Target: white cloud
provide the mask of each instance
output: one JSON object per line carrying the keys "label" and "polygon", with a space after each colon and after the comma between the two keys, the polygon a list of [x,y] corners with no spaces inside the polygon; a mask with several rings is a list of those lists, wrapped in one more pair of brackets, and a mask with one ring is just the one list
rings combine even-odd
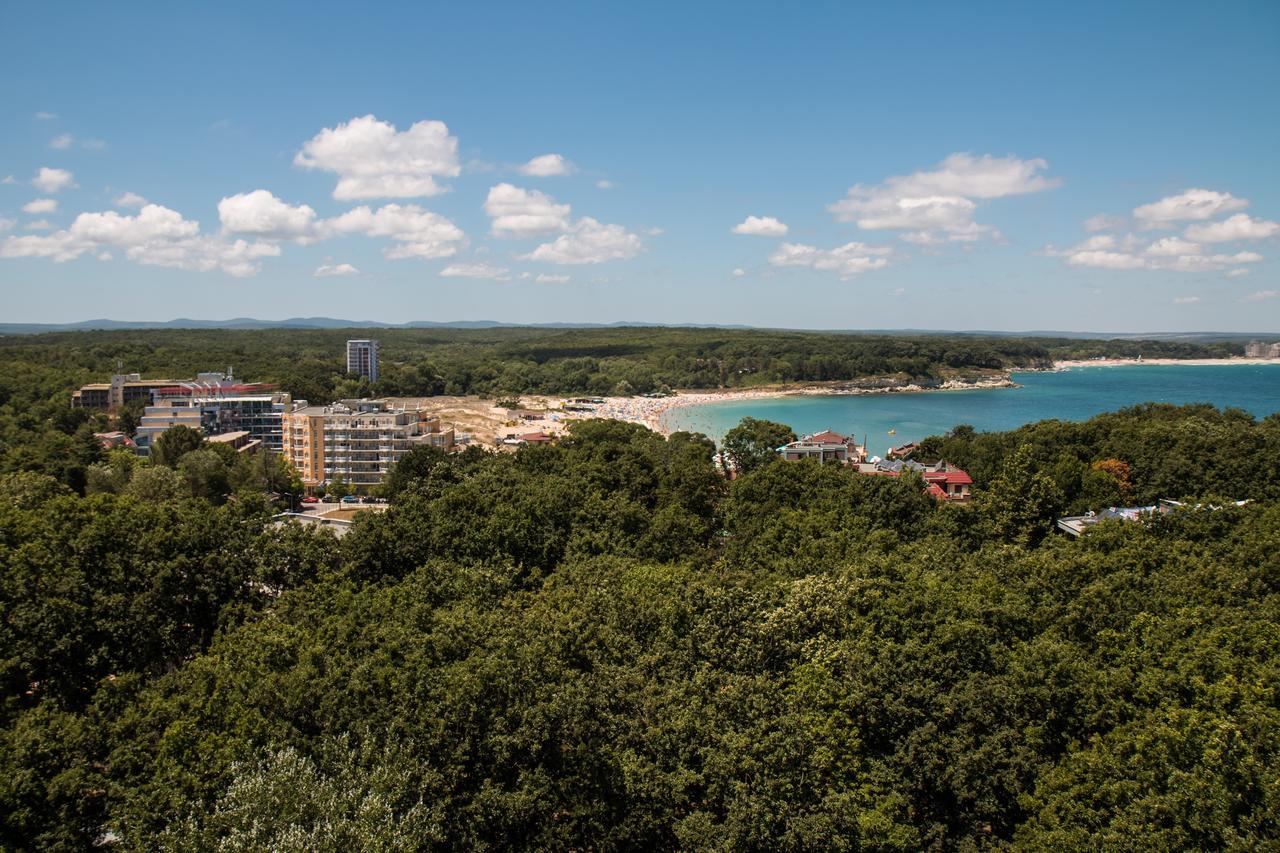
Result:
{"label": "white cloud", "polygon": [[13,219],[0,217],[0,232],[11,230],[16,224],[16,220]]}
{"label": "white cloud", "polygon": [[783,243],[769,258],[769,263],[774,266],[783,267],[795,266],[808,267],[818,270],[836,272],[843,278],[849,278],[870,270],[881,268],[888,265],[887,257],[893,250],[889,247],[869,246],[859,242],[851,242],[834,249],[827,250],[801,244]]}
{"label": "white cloud", "polygon": [[8,185],[12,185],[18,183],[13,175],[7,175],[6,177],[0,180],[0,184]]}
{"label": "white cloud", "polygon": [[1184,272],[1203,272],[1220,270],[1228,266],[1245,263],[1256,263],[1264,260],[1262,255],[1252,252],[1239,252],[1232,255],[1223,254],[1207,255],[1182,255],[1169,261],[1163,261],[1153,264],[1153,268]]}
{"label": "white cloud", "polygon": [[738,267],[740,268],[735,268],[732,272],[733,277],[745,277],[746,273],[745,269]]}
{"label": "white cloud", "polygon": [[35,231],[45,231],[54,230],[56,226],[48,220],[44,219],[39,219],[30,221],[24,225],[24,230]]}
{"label": "white cloud", "polygon": [[88,253],[99,254],[109,247],[124,249],[127,258],[139,264],[202,271],[219,269],[238,278],[259,272],[259,259],[280,254],[279,248],[268,243],[239,240],[229,242],[219,237],[200,234],[198,221],[184,219],[178,212],[156,205],[147,205],[135,216],[124,216],[114,211],[79,214],[69,228],[46,236],[8,237],[0,246],[0,258],[29,257],[49,258],[57,262],[67,262]]}
{"label": "white cloud", "polygon": [[509,280],[509,269],[504,267],[482,263],[456,263],[446,267],[439,273],[443,277],[456,277],[501,280]]}
{"label": "white cloud", "polygon": [[1149,263],[1142,258],[1123,253],[1100,250],[1086,250],[1071,253],[1067,258],[1067,264],[1074,266],[1080,266],[1119,269],[1145,268]]}
{"label": "white cloud", "polygon": [[888,292],[888,295],[896,297],[903,297],[906,293],[906,289],[900,287]]}
{"label": "white cloud", "polygon": [[1144,229],[1171,227],[1173,223],[1188,220],[1207,220],[1221,213],[1242,209],[1248,206],[1249,202],[1226,193],[1194,188],[1176,195],[1165,197],[1158,201],[1134,208],[1133,215]]}
{"label": "white cloud", "polygon": [[106,148],[107,144],[105,140],[95,139],[81,139],[81,147],[88,150],[101,150]]}
{"label": "white cloud", "polygon": [[1226,274],[1227,277],[1234,278],[1244,277],[1250,275],[1251,270],[1247,268],[1238,268],[1229,270]]}
{"label": "white cloud", "polygon": [[147,199],[140,195],[132,192],[124,192],[113,201],[115,205],[121,207],[127,207],[140,208],[148,203]]}
{"label": "white cloud", "polygon": [[96,256],[97,260],[104,262],[113,260],[113,255],[109,252],[101,252]]}
{"label": "white cloud", "polygon": [[1124,226],[1125,220],[1119,217],[1112,216],[1104,213],[1100,213],[1083,221],[1083,226],[1085,231],[1090,232],[1094,232],[1113,229],[1118,229]]}
{"label": "white cloud", "polygon": [[518,168],[519,173],[526,176],[543,177],[566,176],[576,171],[575,165],[559,154],[551,153],[535,157]]}
{"label": "white cloud", "polygon": [[32,181],[32,185],[46,193],[55,193],[63,189],[74,185],[73,174],[68,170],[46,167],[42,167]]}
{"label": "white cloud", "polygon": [[1261,290],[1242,298],[1244,299],[1240,301],[1253,302],[1268,300],[1280,297],[1280,290]]}
{"label": "white cloud", "polygon": [[272,240],[293,239],[304,243],[315,237],[316,212],[307,205],[292,206],[279,199],[267,190],[259,189],[251,192],[225,197],[218,204],[219,218],[224,232],[232,234],[244,234]]}
{"label": "white cloud", "polygon": [[388,204],[374,212],[367,206],[360,206],[337,217],[322,221],[317,227],[322,237],[358,234],[392,239],[398,244],[383,251],[388,259],[424,258],[429,259],[452,257],[467,242],[465,233],[447,218],[413,205]]}
{"label": "white cloud", "polygon": [[51,139],[48,145],[52,148],[60,150],[64,150],[70,147],[74,143],[74,139],[71,133],[65,133]]}
{"label": "white cloud", "polygon": [[583,217],[571,226],[570,230],[553,241],[542,244],[520,259],[570,265],[590,264],[634,258],[642,249],[643,244],[639,236],[626,230],[623,226],[614,224],[603,224],[590,217]]}
{"label": "white cloud", "polygon": [[742,235],[750,235],[776,237],[785,236],[788,232],[788,226],[774,217],[759,217],[751,215],[731,229],[732,233]]}
{"label": "white cloud", "polygon": [[561,274],[555,274],[539,273],[534,280],[538,283],[565,283],[570,280],[570,276]]}
{"label": "white cloud", "polygon": [[446,124],[438,121],[419,121],[403,132],[397,132],[395,126],[370,114],[332,128],[326,128],[306,143],[293,159],[296,166],[333,172],[340,176],[332,197],[341,200],[434,196],[447,190],[434,180],[438,177],[456,177],[460,172],[457,156],[457,139],[450,135]]}
{"label": "white cloud", "polygon": [[1180,296],[1173,299],[1174,304],[1182,305],[1199,303],[1201,300],[1199,296]]}
{"label": "white cloud", "polygon": [[1187,228],[1185,233],[1188,238],[1209,243],[1265,239],[1280,232],[1280,223],[1252,218],[1246,214],[1240,213],[1221,221],[1200,225],[1192,225]]}
{"label": "white cloud", "polygon": [[57,118],[57,114],[50,112],[42,111],[35,114],[35,118],[39,120],[53,120]]}
{"label": "white cloud", "polygon": [[1157,256],[1175,256],[1193,254],[1198,254],[1202,248],[1199,244],[1187,241],[1177,237],[1165,237],[1151,244],[1145,250],[1147,254]]}
{"label": "white cloud", "polygon": [[56,212],[58,205],[57,199],[37,199],[25,204],[22,208],[23,211],[30,214],[48,214]]}
{"label": "white cloud", "polygon": [[491,230],[496,237],[526,237],[561,232],[569,229],[570,204],[556,204],[552,198],[540,192],[517,187],[507,183],[501,183],[490,188],[483,208],[492,221]]}
{"label": "white cloud", "polygon": [[597,189],[606,190],[612,189],[616,186],[613,182],[607,179],[601,179],[596,182]]}
{"label": "white cloud", "polygon": [[325,264],[316,268],[313,274],[314,277],[334,277],[358,275],[360,271],[354,266],[348,263],[342,263],[334,265]]}
{"label": "white cloud", "polygon": [[996,229],[973,222],[975,199],[992,199],[1041,191],[1056,187],[1061,181],[1040,174],[1048,165],[1043,159],[1022,160],[1012,156],[1001,158],[956,153],[948,157],[932,171],[920,171],[904,176],[894,176],[877,186],[853,185],[842,200],[827,206],[839,222],[854,222],[862,229],[899,229],[912,231],[912,241],[920,243],[932,236],[929,232],[941,231],[947,234],[947,240],[969,242],[986,236],[997,237]]}

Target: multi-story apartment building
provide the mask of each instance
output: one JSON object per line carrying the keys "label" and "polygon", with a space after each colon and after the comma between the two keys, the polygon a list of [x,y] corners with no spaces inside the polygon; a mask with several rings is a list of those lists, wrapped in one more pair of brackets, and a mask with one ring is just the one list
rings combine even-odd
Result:
{"label": "multi-story apartment building", "polygon": [[378,357],[379,345],[377,340],[367,339],[347,340],[347,372],[365,377],[371,382],[376,382],[379,376]]}
{"label": "multi-story apartment building", "polygon": [[185,425],[210,436],[242,431],[248,432],[251,440],[260,441],[262,446],[278,453],[283,450],[283,417],[293,406],[292,396],[285,392],[237,393],[210,394],[198,391],[189,395],[160,396],[158,391],[156,403],[146,408],[139,422],[136,439],[140,453],[145,455],[156,437],[172,426]]}
{"label": "multi-story apartment building", "polygon": [[415,408],[394,405],[385,400],[351,400],[324,406],[297,405],[283,417],[283,453],[307,486],[325,485],[338,478],[359,489],[378,485],[389,469],[413,448],[423,445],[451,449],[455,434],[452,427],[443,427],[439,419]]}
{"label": "multi-story apartment building", "polygon": [[71,402],[72,408],[86,408],[103,410],[114,412],[128,403],[140,399],[150,401],[154,390],[178,384],[179,380],[165,379],[155,379],[143,380],[138,373],[112,375],[110,382],[86,384],[72,394]]}
{"label": "multi-story apartment building", "polygon": [[1258,340],[1248,342],[1245,347],[1245,353],[1246,357],[1259,358],[1280,358],[1280,342],[1270,343]]}

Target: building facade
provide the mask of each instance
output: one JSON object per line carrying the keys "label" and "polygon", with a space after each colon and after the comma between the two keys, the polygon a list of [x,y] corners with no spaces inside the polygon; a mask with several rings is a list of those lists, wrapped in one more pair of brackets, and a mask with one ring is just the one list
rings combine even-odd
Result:
{"label": "building facade", "polygon": [[1245,347],[1245,356],[1253,358],[1280,358],[1280,342],[1270,343],[1258,340],[1248,342]]}
{"label": "building facade", "polygon": [[453,447],[454,429],[441,424],[440,419],[414,408],[394,406],[384,400],[345,401],[328,406],[297,406],[283,416],[283,453],[307,486],[327,485],[337,479],[360,489],[378,485],[392,466],[411,450],[420,446],[432,446],[447,450]]}
{"label": "building facade", "polygon": [[367,339],[347,340],[347,374],[357,374],[368,379],[370,383],[376,382],[379,376],[379,345],[377,340]]}
{"label": "building facade", "polygon": [[858,444],[854,438],[842,435],[830,430],[819,433],[805,436],[798,440],[780,447],[777,451],[784,460],[793,461],[812,459],[820,463],[855,464],[866,459],[865,447]]}
{"label": "building facade", "polygon": [[72,394],[71,402],[72,408],[85,408],[115,412],[127,403],[142,399],[150,402],[155,390],[177,384],[178,380],[166,379],[157,379],[143,380],[138,373],[113,375],[108,383],[92,383],[83,386]]}

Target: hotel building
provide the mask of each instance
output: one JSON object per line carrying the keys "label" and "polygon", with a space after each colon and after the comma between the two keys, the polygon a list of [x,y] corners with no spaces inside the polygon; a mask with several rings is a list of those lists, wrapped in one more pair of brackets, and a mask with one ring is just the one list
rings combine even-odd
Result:
{"label": "hotel building", "polygon": [[349,400],[326,406],[297,406],[283,416],[283,453],[307,486],[325,485],[340,477],[346,484],[365,488],[378,485],[391,467],[412,449],[423,445],[449,449],[453,447],[454,429],[443,427],[439,419],[415,408],[394,405],[386,400]]}
{"label": "hotel building", "polygon": [[377,340],[365,339],[347,341],[347,373],[360,375],[367,378],[370,383],[376,382],[379,376],[378,363],[379,344]]}

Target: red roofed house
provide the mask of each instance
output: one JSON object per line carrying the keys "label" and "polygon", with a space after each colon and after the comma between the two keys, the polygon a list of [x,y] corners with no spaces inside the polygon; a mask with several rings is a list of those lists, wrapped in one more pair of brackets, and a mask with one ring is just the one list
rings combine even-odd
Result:
{"label": "red roofed house", "polygon": [[954,501],[965,501],[971,497],[972,479],[966,472],[941,460],[936,466],[928,466],[921,474],[926,482],[941,489],[945,498]]}

